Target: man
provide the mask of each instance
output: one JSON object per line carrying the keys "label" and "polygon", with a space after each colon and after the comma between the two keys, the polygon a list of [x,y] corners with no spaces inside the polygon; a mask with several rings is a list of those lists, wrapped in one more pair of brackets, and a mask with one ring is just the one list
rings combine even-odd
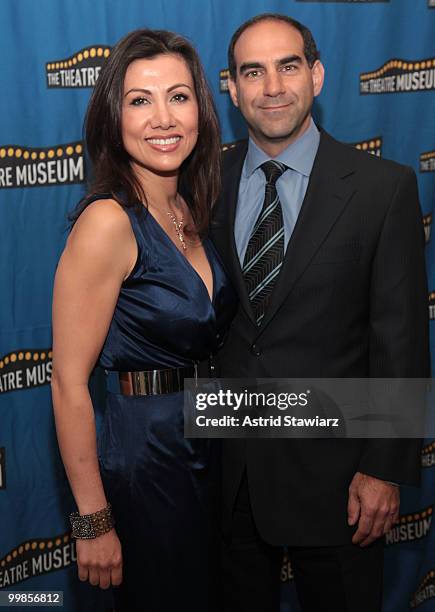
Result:
{"label": "man", "polygon": [[[301,378],[424,377],[428,375],[427,299],[423,232],[415,175],[410,168],[363,153],[338,142],[315,126],[311,117],[312,99],[321,92],[324,72],[312,34],[302,24],[282,15],[263,14],[245,23],[235,33],[229,47],[229,93],[247,122],[249,138],[224,152],[224,187],[214,215],[212,235],[240,297],[240,307],[220,356],[220,374],[224,377],[288,377]],[[224,596],[226,612],[266,612],[279,610],[279,580],[282,546],[287,545],[303,612],[376,612],[381,610],[383,537],[399,516],[399,490],[395,483],[419,484],[419,442],[415,440],[252,439],[223,441]]]}

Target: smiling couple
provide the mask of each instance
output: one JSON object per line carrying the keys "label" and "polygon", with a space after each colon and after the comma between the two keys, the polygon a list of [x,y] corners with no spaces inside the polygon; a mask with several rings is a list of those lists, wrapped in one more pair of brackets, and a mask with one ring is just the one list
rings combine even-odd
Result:
{"label": "smiling couple", "polygon": [[[214,441],[183,438],[183,380],[197,375],[198,364],[213,356],[215,373],[230,378],[305,377],[424,377],[429,373],[423,229],[414,172],[410,168],[374,157],[340,143],[314,124],[311,115],[313,100],[321,92],[325,72],[309,29],[284,15],[264,14],[245,22],[234,34],[228,50],[230,97],[247,122],[249,138],[224,152],[221,166],[218,119],[198,56],[186,39],[166,31],[138,30],[117,43],[100,75],[89,104],[86,120],[87,145],[94,169],[94,182],[73,216],[73,226],[57,270],[53,306],[53,399],[59,446],[77,506],[70,518],[77,545],[78,578],[105,589],[112,585],[117,611],[278,612],[282,547],[287,548],[303,612],[374,612],[382,610],[382,537],[399,517],[399,483],[419,484],[419,442],[415,440],[243,439],[223,440],[221,449]],[[108,391],[103,425],[97,441],[88,378],[96,363],[106,370]]]}

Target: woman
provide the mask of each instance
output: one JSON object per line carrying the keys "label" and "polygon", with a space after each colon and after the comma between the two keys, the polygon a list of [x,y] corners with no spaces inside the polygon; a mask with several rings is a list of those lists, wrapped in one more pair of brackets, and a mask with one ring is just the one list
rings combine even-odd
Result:
{"label": "woman", "polygon": [[[71,522],[76,539],[79,577],[105,589],[113,584],[117,611],[147,610],[157,612],[182,608],[202,612],[213,609],[213,568],[216,498],[215,447],[210,442],[183,438],[183,378],[196,375],[196,364],[214,352],[234,313],[234,296],[210,242],[205,238],[210,208],[219,191],[219,130],[213,103],[197,54],[188,42],[176,34],[164,31],[138,30],[117,43],[101,73],[88,107],[86,122],[87,145],[95,176],[90,195],[79,205],[74,224],[56,274],[53,309],[53,400],[60,451],[77,505]],[[103,426],[97,449],[94,417],[87,381],[96,362],[108,372],[108,394]],[[180,195],[181,185],[189,186],[190,197]]]}

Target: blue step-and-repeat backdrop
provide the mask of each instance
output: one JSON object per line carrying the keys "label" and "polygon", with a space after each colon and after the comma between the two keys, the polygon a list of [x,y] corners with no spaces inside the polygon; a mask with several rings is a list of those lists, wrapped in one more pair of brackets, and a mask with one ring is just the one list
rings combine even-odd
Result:
{"label": "blue step-and-repeat backdrop", "polygon": [[[315,106],[315,120],[337,138],[373,154],[411,165],[417,173],[426,234],[429,283],[428,316],[435,320],[435,256],[431,225],[435,194],[435,0],[159,0],[1,0],[0,5],[0,264],[1,276],[0,323],[0,590],[63,590],[65,612],[110,610],[110,594],[77,581],[74,544],[70,537],[67,516],[74,506],[57,448],[50,400],[51,342],[50,314],[54,271],[67,234],[67,215],[84,193],[87,174],[82,128],[87,101],[103,64],[115,42],[129,31],[141,27],[172,29],[188,37],[198,49],[214,93],[222,125],[224,143],[243,137],[245,129],[227,94],[226,50],[232,32],[245,20],[264,11],[282,12],[299,19],[312,29],[326,67],[326,85]],[[422,453],[423,484],[420,490],[403,489],[400,523],[386,536],[385,612],[404,612],[411,609],[435,610],[435,528],[431,525],[435,500],[435,440],[426,439]],[[290,565],[284,559],[282,612],[298,612]],[[319,511],[327,501],[319,500]]]}

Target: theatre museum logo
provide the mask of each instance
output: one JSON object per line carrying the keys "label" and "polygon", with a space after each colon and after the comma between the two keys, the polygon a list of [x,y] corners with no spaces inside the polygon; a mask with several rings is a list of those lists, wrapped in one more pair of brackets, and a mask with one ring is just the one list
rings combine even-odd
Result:
{"label": "theatre museum logo", "polygon": [[410,608],[414,609],[425,603],[427,601],[435,598],[435,570],[429,570],[422,580],[418,588],[410,602]]}
{"label": "theatre museum logo", "polygon": [[65,185],[83,183],[85,178],[84,146],[82,141],[76,141],[71,143],[55,145],[50,147],[34,148],[18,145],[0,145],[0,189]]}
{"label": "theatre museum logo", "polygon": [[422,468],[429,468],[435,466],[435,441],[427,445],[422,449],[421,458]]}
{"label": "theatre museum logo", "polygon": [[93,46],[82,49],[66,59],[58,59],[47,62],[45,67],[46,71],[47,88],[86,88],[95,86],[97,80],[102,67],[106,59],[110,54],[110,47],[106,46]]}
{"label": "theatre museum logo", "polygon": [[431,172],[435,172],[435,151],[428,151],[430,152],[425,152],[421,154],[419,159],[420,165],[420,172],[423,173]]}
{"label": "theatre museum logo", "polygon": [[385,544],[389,545],[419,540],[427,536],[430,530],[433,512],[433,507],[431,506],[417,512],[399,516],[399,523],[392,528],[385,536]]}
{"label": "theatre museum logo", "polygon": [[12,391],[21,390],[49,384],[51,380],[52,364],[52,353],[51,348],[43,349],[21,349],[7,354],[0,359],[0,394]]}
{"label": "theatre museum logo", "polygon": [[35,538],[22,543],[17,546],[0,559],[0,589],[14,585],[28,579],[62,569],[70,565],[76,561],[76,551],[74,541],[69,533],[65,533],[48,538]]}
{"label": "theatre museum logo", "polygon": [[367,152],[378,157],[382,157],[382,147],[383,141],[381,135],[373,138],[359,142],[351,143],[350,144],[359,150]]}
{"label": "theatre museum logo", "polygon": [[378,69],[374,71],[360,74],[360,95],[390,93],[413,92],[421,92],[435,89],[435,58],[427,58],[429,59],[416,60],[391,59]]}
{"label": "theatre museum logo", "polygon": [[220,93],[224,93],[228,92],[228,88],[229,70],[227,69],[221,69],[219,73],[219,89]]}

